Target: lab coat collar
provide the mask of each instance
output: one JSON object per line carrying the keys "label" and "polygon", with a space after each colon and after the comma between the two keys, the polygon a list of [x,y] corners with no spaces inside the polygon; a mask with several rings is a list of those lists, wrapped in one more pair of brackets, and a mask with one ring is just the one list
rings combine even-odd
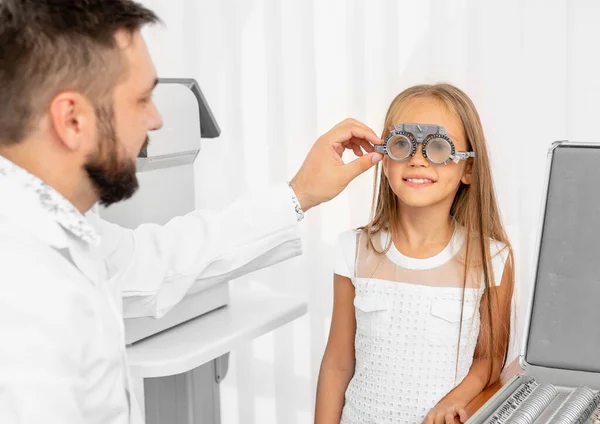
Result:
{"label": "lab coat collar", "polygon": [[43,225],[44,221],[53,221],[58,224],[79,242],[92,247],[96,247],[100,244],[101,238],[95,229],[87,222],[85,218],[70,202],[54,189],[37,177],[0,155],[0,187],[13,193],[5,199],[11,199],[6,205],[0,208],[1,213],[3,208],[18,221],[27,220],[25,227],[35,235],[43,238],[52,245],[58,248],[66,248],[69,244],[65,232],[54,226]]}

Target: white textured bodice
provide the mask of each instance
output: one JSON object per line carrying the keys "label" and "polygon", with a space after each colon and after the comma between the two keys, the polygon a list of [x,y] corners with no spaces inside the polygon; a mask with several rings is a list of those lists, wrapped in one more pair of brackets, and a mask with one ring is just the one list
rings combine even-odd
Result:
{"label": "white textured bodice", "polygon": [[[355,373],[347,389],[341,424],[392,423],[420,423],[430,410],[467,375],[472,362],[480,327],[479,305],[484,289],[475,273],[470,273],[463,293],[464,264],[458,259],[463,240],[460,233],[456,233],[447,248],[435,257],[421,260],[404,257],[393,245],[387,254],[378,254],[366,247],[366,242],[354,232],[339,239],[344,243],[346,270],[355,287],[355,309],[356,325],[355,348]],[[494,267],[502,273],[504,256],[496,255]],[[385,244],[387,235],[383,234],[376,244],[378,249]],[[344,268],[337,259],[336,273],[343,275]],[[349,264],[352,251],[356,255]]]}
{"label": "white textured bodice", "polygon": [[[341,422],[345,424],[372,423],[420,423],[430,409],[465,377],[470,368],[479,330],[479,313],[476,307],[480,297],[479,290],[469,289],[465,294],[460,351],[458,350],[462,289],[451,287],[430,287],[386,281],[359,278],[355,280],[356,290],[355,304],[357,328],[355,340],[355,372],[346,392],[346,401]],[[457,353],[461,357],[457,365]]]}

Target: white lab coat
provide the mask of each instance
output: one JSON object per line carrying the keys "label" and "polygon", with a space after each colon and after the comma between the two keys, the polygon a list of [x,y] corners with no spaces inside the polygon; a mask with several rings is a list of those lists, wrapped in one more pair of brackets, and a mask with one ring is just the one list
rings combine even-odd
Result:
{"label": "white lab coat", "polygon": [[60,195],[37,179],[0,156],[0,423],[89,424],[141,423],[141,415],[131,387],[125,351],[123,317],[162,316],[182,298],[195,280],[227,280],[300,254],[301,244],[290,189],[284,184],[259,193],[248,194],[220,213],[199,211],[173,220],[164,226],[144,225],[133,232],[105,222],[90,213],[84,218]]}

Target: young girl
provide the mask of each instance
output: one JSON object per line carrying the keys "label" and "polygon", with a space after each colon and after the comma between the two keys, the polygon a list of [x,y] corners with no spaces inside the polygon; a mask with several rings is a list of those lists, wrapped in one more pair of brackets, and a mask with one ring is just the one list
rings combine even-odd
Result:
{"label": "young girl", "polygon": [[328,344],[322,362],[318,385],[315,423],[320,424],[399,423],[453,423],[456,415],[466,422],[465,406],[486,387],[497,380],[505,364],[509,341],[511,301],[513,288],[512,252],[498,211],[483,130],[477,111],[466,94],[450,84],[414,86],[398,95],[389,107],[382,138],[388,141],[375,189],[371,222],[361,229],[342,234],[338,241],[334,280],[334,309]]}

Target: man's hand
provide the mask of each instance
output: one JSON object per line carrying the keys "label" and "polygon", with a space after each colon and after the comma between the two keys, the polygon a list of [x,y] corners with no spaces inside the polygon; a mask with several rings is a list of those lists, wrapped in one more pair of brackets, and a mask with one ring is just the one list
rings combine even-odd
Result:
{"label": "man's hand", "polygon": [[[370,168],[382,159],[382,155],[374,152],[373,144],[382,144],[381,139],[367,126],[353,119],[347,119],[334,127],[316,141],[296,176],[290,182],[304,212],[311,208],[332,199],[342,192],[352,180]],[[342,155],[345,149],[352,149],[359,158],[347,164],[343,164]]]}

